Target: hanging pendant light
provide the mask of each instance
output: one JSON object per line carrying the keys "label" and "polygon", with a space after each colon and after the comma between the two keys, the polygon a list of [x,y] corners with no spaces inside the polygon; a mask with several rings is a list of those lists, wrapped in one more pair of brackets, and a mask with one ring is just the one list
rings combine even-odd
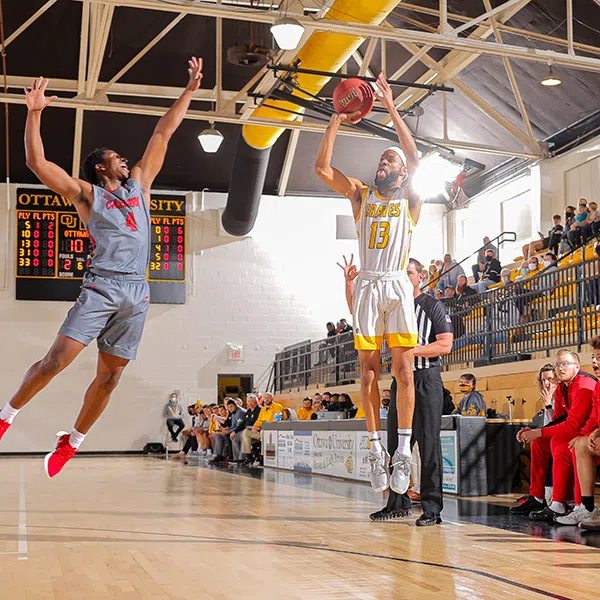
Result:
{"label": "hanging pendant light", "polygon": [[224,137],[218,130],[214,128],[214,123],[210,121],[210,127],[204,130],[197,137],[205,153],[216,153],[223,141]]}
{"label": "hanging pendant light", "polygon": [[280,49],[285,50],[294,50],[298,45],[304,32],[304,28],[302,24],[295,19],[286,16],[279,19],[272,25],[270,29],[273,36]]}
{"label": "hanging pendant light", "polygon": [[552,66],[549,62],[549,69],[548,74],[545,78],[541,80],[541,84],[547,87],[557,86],[562,83],[561,79],[553,73]]}

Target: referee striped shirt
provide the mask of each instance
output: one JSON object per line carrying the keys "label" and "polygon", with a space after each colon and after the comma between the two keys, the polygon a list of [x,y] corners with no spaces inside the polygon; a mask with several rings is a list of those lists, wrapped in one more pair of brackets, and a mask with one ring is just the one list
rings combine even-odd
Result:
{"label": "referee striped shirt", "polygon": [[[426,294],[421,294],[415,298],[415,307],[418,335],[418,345],[423,346],[436,341],[438,335],[444,333],[453,333],[451,320],[447,313],[443,303]],[[439,355],[438,357],[415,357],[414,362],[414,369],[417,370],[440,366],[441,362]]]}

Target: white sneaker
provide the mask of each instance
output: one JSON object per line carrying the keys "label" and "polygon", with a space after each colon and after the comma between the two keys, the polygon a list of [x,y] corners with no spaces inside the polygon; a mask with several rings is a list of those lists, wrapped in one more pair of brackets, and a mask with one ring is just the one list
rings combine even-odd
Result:
{"label": "white sneaker", "polygon": [[368,456],[368,460],[370,464],[370,481],[373,489],[377,492],[382,492],[389,488],[389,479],[388,470],[390,459],[389,454],[384,450],[380,453],[370,453]]}
{"label": "white sneaker", "polygon": [[600,508],[596,508],[592,513],[590,518],[582,522],[580,522],[579,527],[586,530],[596,531],[600,531]]}
{"label": "white sneaker", "polygon": [[555,518],[555,522],[564,525],[577,526],[581,523],[589,520],[593,516],[593,512],[589,511],[582,505],[578,505],[572,512],[566,515]]}
{"label": "white sneaker", "polygon": [[392,458],[391,465],[392,469],[390,477],[390,486],[392,490],[398,494],[403,494],[407,492],[410,484],[410,470],[412,458],[411,454],[406,455],[400,454],[397,449]]}

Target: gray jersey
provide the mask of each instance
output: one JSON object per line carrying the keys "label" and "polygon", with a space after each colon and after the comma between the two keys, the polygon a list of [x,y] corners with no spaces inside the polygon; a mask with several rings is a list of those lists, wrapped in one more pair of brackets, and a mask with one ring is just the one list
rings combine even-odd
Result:
{"label": "gray jersey", "polygon": [[136,275],[145,277],[149,262],[150,244],[150,221],[149,210],[140,185],[136,180],[129,178],[116,190],[110,191],[95,185],[93,187],[94,198],[87,227],[90,235],[92,246],[89,269],[98,274],[108,274],[112,273]]}

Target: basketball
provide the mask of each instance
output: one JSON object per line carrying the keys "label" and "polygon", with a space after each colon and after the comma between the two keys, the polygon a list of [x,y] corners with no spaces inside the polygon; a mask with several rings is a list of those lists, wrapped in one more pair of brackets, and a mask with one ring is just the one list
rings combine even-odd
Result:
{"label": "basketball", "polygon": [[361,119],[367,116],[373,107],[374,101],[374,93],[372,87],[367,83],[357,78],[351,78],[340,82],[336,87],[333,93],[333,102],[335,110],[341,114],[349,114],[359,111]]}

